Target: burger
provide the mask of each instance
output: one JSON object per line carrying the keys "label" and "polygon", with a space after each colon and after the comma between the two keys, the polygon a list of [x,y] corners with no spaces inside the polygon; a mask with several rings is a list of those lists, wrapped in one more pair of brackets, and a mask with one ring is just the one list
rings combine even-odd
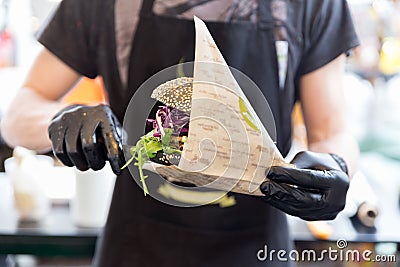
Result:
{"label": "burger", "polygon": [[156,110],[154,115],[147,119],[147,133],[139,139],[135,146],[131,147],[129,150],[131,157],[122,168],[125,168],[132,163],[138,167],[140,178],[145,196],[149,193],[145,180],[147,177],[143,172],[143,167],[144,163],[150,161],[165,165],[177,165],[180,160],[184,145],[188,136],[191,105],[193,89],[193,78],[187,77],[181,77],[162,84],[152,91],[151,97],[157,100],[160,104],[156,106]]}

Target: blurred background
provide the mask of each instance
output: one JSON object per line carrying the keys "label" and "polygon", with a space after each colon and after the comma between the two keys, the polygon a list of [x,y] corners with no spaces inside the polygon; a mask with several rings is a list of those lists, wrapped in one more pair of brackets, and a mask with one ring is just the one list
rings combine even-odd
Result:
{"label": "blurred background", "polygon": [[[336,240],[343,238],[349,242],[348,247],[360,250],[371,249],[377,254],[396,255],[400,262],[399,248],[400,240],[400,53],[400,0],[348,0],[362,45],[353,52],[348,59],[345,84],[345,93],[348,110],[349,128],[357,139],[361,149],[359,171],[352,182],[345,211],[333,222],[307,223],[296,218],[289,218],[293,238],[299,251],[309,248],[320,250],[336,244]],[[4,165],[5,160],[13,155],[13,150],[4,143],[0,137],[0,266],[89,266],[94,250],[94,244],[104,222],[109,202],[108,198],[113,186],[112,174],[81,173],[57,165],[50,155],[38,157],[23,149],[14,152],[15,161]],[[40,49],[40,45],[34,37],[61,0],[0,0],[0,119],[21,84],[26,73]],[[71,103],[80,99],[87,103],[103,103],[107,101],[100,77],[93,80],[85,78],[62,100]],[[293,114],[294,134],[293,152],[306,146],[304,125],[302,123],[301,108],[298,104]],[[98,189],[89,188],[93,194],[102,195],[101,199],[82,200],[80,194],[87,193],[87,185],[77,185],[75,178],[86,174],[86,179],[97,179]],[[325,262],[326,266],[400,266],[399,263],[367,263],[360,260],[351,262]],[[97,213],[91,215],[94,220],[90,222],[79,216],[93,209],[94,202]],[[73,208],[76,200],[86,201],[86,207]],[[300,262],[298,266],[320,266],[322,263]],[[25,189],[30,176],[37,183]],[[15,166],[19,166],[19,172],[11,171]],[[99,183],[99,176],[108,178]],[[22,170],[31,167],[28,171]]]}

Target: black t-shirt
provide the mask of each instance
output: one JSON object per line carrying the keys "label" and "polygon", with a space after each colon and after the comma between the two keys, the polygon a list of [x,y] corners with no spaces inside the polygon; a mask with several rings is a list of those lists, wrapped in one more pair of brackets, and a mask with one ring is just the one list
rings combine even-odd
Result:
{"label": "black t-shirt", "polygon": [[[118,66],[125,64],[121,62],[128,60],[128,56],[116,55],[127,46],[130,47],[134,30],[131,25],[137,26],[138,10],[141,0],[133,4],[123,3],[128,1],[107,0],[103,1],[89,0],[84,1],[76,0],[64,0],[60,4],[54,15],[46,26],[39,34],[39,42],[72,68],[82,75],[93,78],[98,75],[106,76],[110,73],[119,73]],[[358,41],[346,1],[342,0],[297,0],[288,2],[289,13],[286,21],[291,31],[287,39],[290,48],[288,65],[295,78],[287,81],[294,88],[298,88],[298,78],[325,65],[341,54],[358,45]],[[124,11],[124,4],[135,9],[131,11],[128,9],[130,20],[120,23],[115,14],[119,15]],[[114,83],[106,81],[106,89],[111,90],[122,90],[123,84]],[[211,2],[236,2],[231,0],[208,1]],[[193,13],[200,17],[193,7]],[[115,2],[121,6],[116,9]]]}
{"label": "black t-shirt", "polygon": [[[160,204],[150,198],[144,199],[139,189],[129,178],[118,179],[102,245],[99,250],[100,266],[130,266],[133,262],[147,266],[165,261],[177,266],[198,266],[207,258],[207,266],[220,266],[228,263],[232,266],[247,266],[266,265],[256,259],[256,252],[266,244],[271,249],[286,249],[290,247],[286,221],[283,213],[267,205],[255,197],[233,194],[237,205],[227,208],[221,208],[216,205],[193,208],[178,208]],[[128,84],[122,73],[129,64],[129,50],[134,39],[134,25],[137,21],[138,1],[132,12],[132,16],[120,21],[121,16],[126,16],[135,1],[123,0],[64,0],[47,26],[41,34],[39,40],[45,47],[78,72],[89,77],[103,76],[108,95],[115,96],[117,92],[128,90]],[[301,76],[319,68],[358,44],[346,1],[342,0],[270,0],[274,7],[272,14],[278,23],[285,23],[285,30],[276,30],[276,39],[288,43],[287,70],[281,78],[284,82],[281,98],[273,104],[281,111],[273,113],[277,118],[278,146],[283,154],[287,153],[290,146],[291,128],[290,114],[298,93],[298,84]],[[201,17],[201,4],[185,10],[185,15],[193,13]],[[112,107],[121,120],[126,105],[119,106],[113,102]],[[248,20],[257,23],[257,16],[251,9],[247,12],[232,12],[239,14],[249,14]],[[169,12],[158,14],[164,16],[185,16],[178,12],[172,12],[168,8]],[[213,0],[206,3],[229,2],[233,4],[246,1],[222,0]],[[285,262],[274,262],[271,266],[286,266]],[[161,253],[169,248],[174,248],[166,253]],[[237,20],[239,24],[246,16]],[[223,21],[224,16],[216,16]],[[162,255],[158,259],[155,253]]]}
{"label": "black t-shirt", "polygon": [[[105,86],[109,94],[126,90],[129,59],[129,54],[138,18],[141,1],[117,0],[100,1],[92,0],[81,1],[77,0],[63,0],[48,24],[40,34],[39,41],[48,49],[79,73],[92,78],[101,75],[104,79]],[[328,63],[339,55],[356,46],[358,42],[346,1],[342,0],[297,0],[293,1],[279,0],[271,0],[271,2],[285,2],[287,17],[283,19],[287,30],[282,34],[277,31],[277,39],[283,35],[289,45],[289,49],[286,74],[283,78],[286,82],[285,96],[278,105],[285,106],[284,114],[273,114],[282,118],[276,118],[278,139],[278,146],[284,156],[289,150],[291,143],[291,136],[290,115],[293,104],[298,97],[298,91],[300,77]],[[206,12],[201,8],[204,4],[185,11],[186,17],[193,14],[206,16]],[[123,120],[125,103],[120,107],[112,107],[118,118]],[[282,20],[278,3],[275,16],[275,20]],[[221,2],[234,3],[234,0],[214,0],[205,2],[216,3]],[[162,16],[184,16],[170,11]],[[227,19],[222,15],[216,16],[220,20]],[[186,1],[171,0],[167,2],[177,2],[181,3]],[[247,70],[239,70],[245,73]],[[164,2],[159,0],[155,2]]]}

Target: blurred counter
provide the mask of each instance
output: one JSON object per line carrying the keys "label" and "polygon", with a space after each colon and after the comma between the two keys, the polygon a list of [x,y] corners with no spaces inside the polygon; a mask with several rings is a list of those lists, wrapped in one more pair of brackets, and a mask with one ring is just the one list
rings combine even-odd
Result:
{"label": "blurred counter", "polygon": [[[66,206],[55,206],[43,222],[39,224],[33,223],[24,223],[20,224],[15,220],[8,220],[8,224],[2,220],[0,223],[0,254],[28,254],[42,256],[66,256],[77,257],[92,256],[94,253],[94,248],[100,229],[87,229],[75,227],[70,217],[68,207]],[[1,218],[5,214],[0,214]]]}
{"label": "blurred counter", "polygon": [[0,254],[29,254],[41,256],[68,256],[75,257],[92,256],[94,252],[94,248],[97,237],[101,230],[98,228],[82,228],[75,226],[70,214],[68,205],[66,203],[53,205],[51,210],[44,220],[39,223],[29,222],[18,223],[17,214],[13,207],[13,195],[10,181],[4,173],[0,173]]}
{"label": "blurred counter", "polygon": [[[54,256],[85,257],[93,255],[97,238],[102,228],[87,228],[77,227],[72,220],[68,205],[66,203],[53,205],[51,211],[41,223],[18,223],[16,212],[13,207],[13,196],[10,180],[4,173],[0,173],[0,255],[11,254],[29,254],[41,256]],[[400,176],[393,176],[393,172],[400,175],[400,164],[396,161],[391,162],[384,158],[374,155],[366,155],[361,162],[361,168],[371,175],[370,179],[371,185],[379,197],[379,204],[380,213],[376,220],[376,227],[370,228],[361,226],[354,220],[349,219],[345,212],[341,213],[335,220],[327,223],[333,227],[333,234],[326,240],[334,242],[340,239],[344,239],[348,242],[387,243],[387,242],[400,244],[400,215],[398,190],[400,186]],[[296,243],[313,242],[320,242],[309,231],[305,221],[289,216],[289,223],[292,236]]]}

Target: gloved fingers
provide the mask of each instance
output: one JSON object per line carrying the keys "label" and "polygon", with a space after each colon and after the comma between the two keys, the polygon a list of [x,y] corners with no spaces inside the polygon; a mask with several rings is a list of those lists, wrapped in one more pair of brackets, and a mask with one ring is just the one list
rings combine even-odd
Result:
{"label": "gloved fingers", "polygon": [[104,143],[97,142],[96,137],[96,130],[98,126],[98,122],[90,123],[83,126],[81,132],[82,149],[87,162],[89,167],[96,171],[102,169],[105,165],[106,158],[105,157],[104,148],[103,150]]}
{"label": "gloved fingers", "polygon": [[311,207],[310,208],[298,207],[292,204],[288,204],[274,198],[270,198],[265,201],[268,203],[272,206],[290,215],[298,217],[304,220],[310,221],[321,220],[330,220],[336,217],[336,214],[326,213],[326,212],[323,208],[319,208]]}
{"label": "gloved fingers", "polygon": [[325,190],[330,188],[331,182],[333,178],[329,171],[325,171],[306,169],[301,169],[286,167],[276,166],[272,166],[267,175],[268,178],[276,182],[290,184],[295,185],[306,188],[313,189]]}
{"label": "gloved fingers", "polygon": [[89,169],[88,163],[83,153],[81,140],[80,135],[80,128],[76,127],[72,127],[74,128],[68,128],[65,135],[65,142],[67,154],[71,162],[75,165],[77,169],[81,171],[85,171]]}
{"label": "gloved fingers", "polygon": [[335,215],[330,213],[325,215],[324,211],[316,211],[313,209],[309,209],[307,210],[303,209],[299,209],[291,206],[272,198],[266,202],[268,203],[272,206],[282,211],[287,214],[298,217],[304,220],[308,221],[325,220],[329,220],[333,219],[337,216]]}
{"label": "gloved fingers", "polygon": [[115,174],[117,175],[121,174],[121,166],[123,166],[124,162],[124,157],[119,137],[112,125],[100,125],[101,129],[101,135],[103,139],[106,156],[107,159],[110,163],[112,169]]}
{"label": "gloved fingers", "polygon": [[294,216],[299,217],[303,219],[302,215],[305,214],[305,211],[301,209],[299,211],[299,209],[287,204],[287,203],[281,201],[273,198],[271,198],[267,200],[267,203],[276,208],[282,211],[287,214]]}
{"label": "gloved fingers", "polygon": [[260,187],[262,192],[267,196],[265,198],[268,202],[272,200],[280,202],[293,209],[305,211],[309,209],[315,210],[323,207],[324,201],[324,194],[320,193],[314,193],[303,190],[305,189],[296,188],[290,185],[272,182],[266,182],[262,183]]}
{"label": "gloved fingers", "polygon": [[332,209],[332,207],[326,205],[326,194],[322,193],[321,194],[309,192],[302,189],[294,188],[288,185],[271,182],[264,182],[260,187],[262,192],[267,195],[263,198],[266,202],[288,214],[299,217],[302,219],[310,221],[315,220],[331,220],[335,218],[341,209]]}
{"label": "gloved fingers", "polygon": [[113,113],[111,116],[111,120],[115,129],[116,129],[118,136],[121,137],[122,135],[122,127],[119,121],[115,116]]}
{"label": "gloved fingers", "polygon": [[322,211],[320,212],[314,212],[306,213],[300,216],[299,217],[304,220],[309,221],[313,221],[328,220],[332,220],[336,218],[338,214],[338,212],[331,213],[327,213]]}
{"label": "gloved fingers", "polygon": [[57,123],[50,125],[48,131],[50,140],[51,140],[53,152],[56,157],[57,158],[65,165],[69,167],[73,167],[73,164],[69,158],[67,152],[65,142],[65,136],[66,128],[62,127]]}
{"label": "gloved fingers", "polygon": [[299,169],[306,169],[325,170],[336,169],[340,168],[337,164],[335,160],[331,157],[331,155],[324,153],[320,153],[309,151],[302,151],[297,154],[296,155],[291,162],[293,164]]}
{"label": "gloved fingers", "polygon": [[112,113],[111,112],[112,116],[111,116],[114,128],[114,131],[113,131],[116,141],[117,139],[118,145],[118,168],[119,172],[118,175],[121,172],[120,167],[124,165],[126,163],[125,158],[125,156],[122,145],[122,140],[123,130],[121,125],[119,121],[116,116]]}

